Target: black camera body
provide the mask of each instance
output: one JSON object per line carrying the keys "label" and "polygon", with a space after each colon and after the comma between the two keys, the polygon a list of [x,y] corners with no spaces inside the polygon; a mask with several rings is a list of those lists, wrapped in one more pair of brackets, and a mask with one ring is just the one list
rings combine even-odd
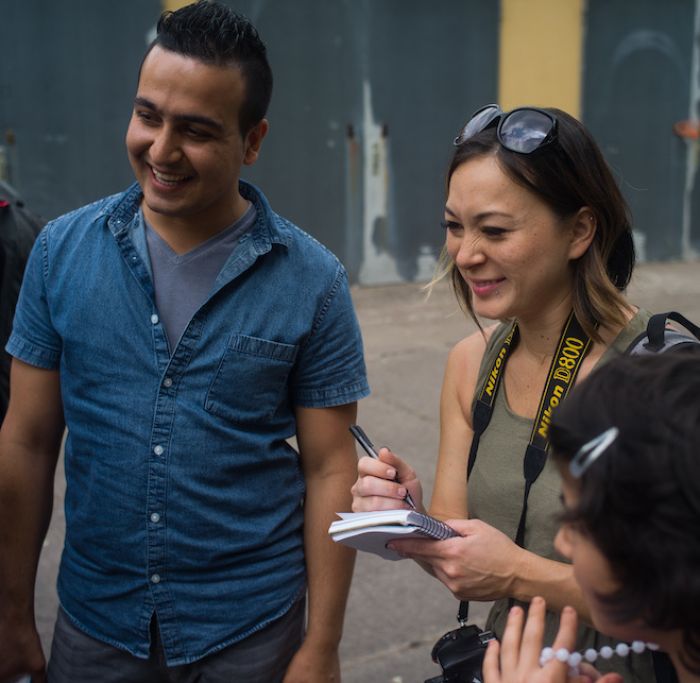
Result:
{"label": "black camera body", "polygon": [[488,642],[496,637],[491,631],[483,631],[475,625],[465,625],[446,633],[435,643],[431,653],[432,660],[439,664],[442,670],[442,675],[426,680],[425,683],[482,683],[482,664]]}

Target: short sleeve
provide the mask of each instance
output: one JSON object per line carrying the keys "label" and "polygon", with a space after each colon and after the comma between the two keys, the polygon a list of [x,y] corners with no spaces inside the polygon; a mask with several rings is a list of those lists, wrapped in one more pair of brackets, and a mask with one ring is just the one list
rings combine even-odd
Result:
{"label": "short sleeve", "polygon": [[47,294],[46,280],[48,269],[48,233],[45,227],[35,242],[26,265],[24,276],[16,308],[12,331],[5,349],[12,356],[28,364],[45,369],[55,369],[59,366],[62,344],[60,337],[52,325]]}
{"label": "short sleeve", "polygon": [[361,333],[351,297],[345,270],[339,263],[335,279],[318,312],[309,337],[300,352],[292,383],[293,400],[295,404],[307,407],[328,407],[355,402],[369,394]]}

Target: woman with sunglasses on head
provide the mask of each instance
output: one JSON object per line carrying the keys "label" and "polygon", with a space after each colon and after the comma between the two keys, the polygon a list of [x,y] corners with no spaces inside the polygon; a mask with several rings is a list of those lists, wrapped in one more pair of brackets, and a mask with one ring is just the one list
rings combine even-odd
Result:
{"label": "woman with sunglasses on head", "polygon": [[[534,596],[544,596],[549,607],[546,632],[553,639],[563,606],[573,604],[585,623],[590,618],[570,565],[561,561],[553,546],[559,490],[557,475],[547,458],[547,431],[551,415],[572,385],[620,351],[645,328],[649,315],[630,304],[623,295],[634,265],[634,250],[627,206],[596,143],[580,122],[561,110],[525,107],[504,113],[494,104],[477,111],[458,137],[448,172],[444,224],[446,234],[441,276],[449,279],[461,305],[478,323],[481,330],[458,343],[449,354],[442,387],[440,445],[430,513],[454,526],[461,537],[439,542],[408,540],[395,543],[397,551],[414,559],[446,585],[461,600],[495,601],[486,626],[501,635],[511,603],[527,605]],[[395,454],[381,448],[379,461],[362,457],[353,491],[355,512],[401,507],[407,491],[422,509],[421,484],[412,468]],[[626,681],[654,682],[651,661],[643,654],[626,673]],[[580,627],[578,647],[597,646],[606,641],[590,627]],[[479,318],[505,321],[482,329]]]}
{"label": "woman with sunglasses on head", "polygon": [[[629,642],[639,651],[654,643],[670,656],[681,683],[700,682],[700,451],[700,344],[684,352],[674,351],[658,355],[621,357],[597,371],[573,393],[554,417],[550,433],[553,459],[561,476],[563,513],[555,544],[563,556],[569,558],[596,627],[615,637],[614,651],[604,653],[612,658],[627,657]],[[483,668],[486,683],[562,683],[580,680],[587,657],[597,666],[602,654],[575,651],[575,611],[568,611],[555,642],[543,640],[544,600],[533,601],[525,626],[523,610],[513,608],[501,643],[490,646]],[[608,677],[601,680],[610,683],[616,679]]]}

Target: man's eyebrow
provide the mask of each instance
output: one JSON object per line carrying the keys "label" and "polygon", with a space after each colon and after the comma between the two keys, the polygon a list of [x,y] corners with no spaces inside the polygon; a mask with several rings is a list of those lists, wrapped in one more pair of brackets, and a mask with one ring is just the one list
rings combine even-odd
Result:
{"label": "man's eyebrow", "polygon": [[[195,114],[179,114],[172,117],[176,120],[182,122],[197,123],[216,130],[220,132],[224,132],[224,128],[222,124],[208,117]],[[146,98],[138,96],[134,98],[134,105],[146,108],[154,112],[159,113],[158,107],[152,102]]]}

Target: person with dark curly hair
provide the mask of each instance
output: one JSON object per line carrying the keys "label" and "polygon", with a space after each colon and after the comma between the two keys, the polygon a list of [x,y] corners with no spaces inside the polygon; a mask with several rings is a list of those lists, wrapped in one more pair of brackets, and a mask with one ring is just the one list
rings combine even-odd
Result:
{"label": "person with dark curly hair", "polygon": [[576,611],[569,609],[551,649],[543,649],[544,600],[533,601],[526,622],[522,608],[513,607],[501,644],[491,644],[484,662],[485,683],[561,683],[582,680],[617,681],[612,674],[598,678],[597,673],[584,664],[627,656],[629,651],[654,646],[669,654],[681,683],[700,682],[700,454],[700,348],[655,355],[621,357],[599,369],[573,391],[554,416],[549,434],[553,457],[561,476],[564,509],[555,543],[560,553],[571,561],[574,574],[596,628],[617,640],[611,652],[575,652]]}
{"label": "person with dark curly hair", "polygon": [[12,357],[10,405],[0,435],[0,680],[26,671],[38,683],[45,680],[45,661],[34,618],[34,578],[52,507],[54,474],[65,426],[66,534],[58,580],[59,609],[48,666],[50,683],[157,683],[169,681],[324,683],[340,680],[339,647],[355,552],[332,543],[326,532],[337,510],[348,509],[357,453],[348,428],[355,420],[358,400],[369,393],[361,339],[344,266],[322,244],[274,211],[261,190],[240,178],[243,168],[256,162],[269,126],[266,114],[273,82],[265,46],[252,23],[222,3],[202,0],[161,16],[156,37],[142,62],[125,143],[136,182],[125,190],[51,221],[38,238],[28,262],[7,351]]}

